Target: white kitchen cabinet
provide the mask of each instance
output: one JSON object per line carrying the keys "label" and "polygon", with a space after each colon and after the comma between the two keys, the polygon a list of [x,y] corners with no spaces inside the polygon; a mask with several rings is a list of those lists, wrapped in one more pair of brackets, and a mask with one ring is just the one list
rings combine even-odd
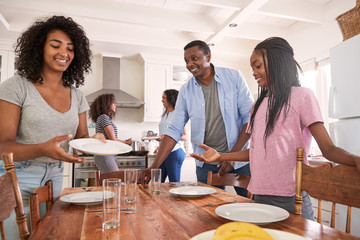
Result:
{"label": "white kitchen cabinet", "polygon": [[145,103],[144,108],[144,121],[149,122],[159,122],[163,111],[163,105],[161,101],[163,92],[170,87],[170,81],[172,78],[172,66],[170,65],[155,63],[145,63],[145,71],[144,94],[144,99]]}
{"label": "white kitchen cabinet", "polygon": [[143,67],[144,77],[144,113],[143,122],[159,122],[163,111],[163,105],[161,101],[163,92],[167,89],[171,88],[172,74],[172,64],[167,63],[164,59],[160,59],[155,56],[151,55],[141,54],[141,58],[139,59]]}
{"label": "white kitchen cabinet", "polygon": [[[321,203],[321,222],[323,225],[330,226],[331,216],[332,203],[327,201],[322,200]],[[315,198],[310,197],[311,200],[314,213],[314,217],[317,222],[318,212],[318,200]],[[338,222],[338,211],[335,211],[335,221]]]}
{"label": "white kitchen cabinet", "polygon": [[[185,66],[185,63],[181,61],[183,57],[175,58],[172,56],[167,56],[151,54],[141,53],[138,61],[142,65],[143,69],[144,77],[144,113],[143,122],[159,122],[161,118],[163,111],[163,106],[161,100],[163,92],[167,89],[175,89],[179,90],[186,81],[176,81],[172,78],[175,71],[188,72]],[[191,75],[190,73],[187,81]]]}
{"label": "white kitchen cabinet", "polygon": [[[173,68],[173,79],[171,82],[171,88],[173,89],[180,90],[180,89],[184,83],[185,84],[191,77],[193,75],[187,70],[184,62],[184,64],[179,66],[180,65],[174,65]],[[185,74],[186,75],[184,79],[177,79],[176,76],[177,73]]]}
{"label": "white kitchen cabinet", "polygon": [[[181,170],[181,172],[180,181],[185,182],[195,182],[197,181],[196,172],[196,165],[195,161],[192,157],[188,156],[186,156],[183,163]],[[148,166],[149,168],[155,159],[156,155],[148,155]],[[169,181],[167,177],[166,182],[168,182]]]}
{"label": "white kitchen cabinet", "polygon": [[[340,204],[336,204],[335,217],[335,228],[341,231],[345,232],[346,225],[347,207],[347,206]],[[322,220],[321,222],[323,225],[330,226],[331,216],[332,203],[324,200],[320,202],[322,203],[321,207]],[[360,237],[360,230],[358,227],[358,223],[360,220],[360,209],[358,208],[352,207],[351,216],[352,220],[351,221],[351,234],[355,236]],[[310,197],[312,204],[312,208],[313,206],[315,220],[317,221],[318,211],[318,200],[315,198]]]}
{"label": "white kitchen cabinet", "polygon": [[64,165],[64,169],[63,182],[63,188],[67,188],[72,187],[72,163],[64,162],[63,161]]}
{"label": "white kitchen cabinet", "polygon": [[193,182],[197,182],[196,171],[196,164],[194,158],[190,157],[191,156],[186,156],[181,169],[181,181]]}
{"label": "white kitchen cabinet", "polygon": [[4,50],[0,50],[0,83],[3,82],[10,77],[14,75],[14,69],[15,69],[14,65],[15,59],[15,55],[13,51]]}

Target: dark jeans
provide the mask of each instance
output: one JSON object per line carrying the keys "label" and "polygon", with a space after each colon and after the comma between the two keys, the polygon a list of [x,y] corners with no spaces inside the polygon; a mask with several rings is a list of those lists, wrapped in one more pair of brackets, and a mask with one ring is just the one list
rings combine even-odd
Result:
{"label": "dark jeans", "polygon": [[[254,193],[254,200],[261,203],[266,204],[277,206],[282,208],[286,210],[290,213],[294,214],[295,210],[295,195],[291,197],[276,196],[266,195],[255,195]],[[302,217],[314,221],[314,215],[310,198],[307,192],[303,191],[302,194],[303,199],[302,210]]]}
{"label": "dark jeans", "polygon": [[[205,163],[203,163],[205,164],[201,167],[196,166],[196,170],[197,178],[198,181],[203,183],[207,183],[207,175],[208,171],[212,171],[214,173],[219,173],[217,172],[221,169],[216,166],[218,165],[213,165]],[[246,165],[238,169],[230,171],[230,173],[235,173],[250,176],[250,169],[249,164],[246,164]],[[248,191],[245,189],[244,188],[234,187],[237,194],[242,196],[247,197],[247,195]],[[222,189],[225,189],[225,186],[215,186]]]}
{"label": "dark jeans", "polygon": [[165,182],[167,175],[169,178],[169,182],[180,182],[181,170],[181,168],[185,158],[185,152],[180,148],[170,153],[163,163],[159,167],[162,171],[162,182]]}

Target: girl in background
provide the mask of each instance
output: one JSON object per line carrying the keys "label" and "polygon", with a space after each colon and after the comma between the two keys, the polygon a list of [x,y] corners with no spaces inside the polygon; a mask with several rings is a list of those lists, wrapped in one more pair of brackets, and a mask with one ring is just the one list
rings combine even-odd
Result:
{"label": "girl in background", "polygon": [[[132,140],[130,139],[125,140],[125,141],[117,139],[118,134],[116,125],[111,121],[115,117],[116,109],[116,105],[115,96],[112,94],[104,94],[97,97],[91,105],[89,114],[92,121],[96,123],[96,133],[100,133],[104,134],[105,138],[109,140],[118,141],[130,145],[132,144]],[[94,158],[96,165],[101,173],[119,170],[116,159],[116,155],[112,156],[101,156],[95,155]]]}
{"label": "girl in background", "polygon": [[[203,144],[203,146],[207,151],[203,154],[190,154],[194,157],[205,162],[219,161],[250,161],[250,169],[252,174],[248,189],[254,196],[254,200],[265,204],[269,204],[281,207],[294,214],[295,209],[295,187],[296,165],[296,148],[304,147],[304,162],[306,163],[312,137],[316,140],[323,155],[328,160],[357,167],[360,172],[360,157],[353,155],[334,145],[324,126],[318,102],[310,89],[300,87],[298,72],[299,64],[295,61],[293,50],[286,40],[278,37],[273,37],[265,40],[256,46],[250,58],[250,64],[253,70],[253,75],[259,86],[260,90],[259,97],[253,106],[247,131],[250,136],[250,149],[232,153],[219,153]],[[313,220],[313,213],[309,196],[306,192],[303,192],[303,208],[302,217]]]}
{"label": "girl in background", "polygon": [[[165,182],[166,178],[169,177],[169,182],[180,182],[181,170],[182,165],[186,155],[183,142],[187,140],[187,136],[186,127],[184,129],[184,134],[179,141],[175,146],[169,155],[165,160],[160,166],[159,168],[162,169],[162,182]],[[161,141],[163,138],[165,132],[169,124],[172,120],[174,116],[173,114],[175,109],[176,102],[178,94],[178,91],[174,89],[165,90],[162,96],[162,101],[164,108],[164,112],[161,118],[159,125],[159,133],[160,137],[156,140]]]}

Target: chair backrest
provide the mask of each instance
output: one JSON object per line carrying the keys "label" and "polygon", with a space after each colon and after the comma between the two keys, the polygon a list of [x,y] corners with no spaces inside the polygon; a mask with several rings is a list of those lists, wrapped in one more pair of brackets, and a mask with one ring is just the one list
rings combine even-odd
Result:
{"label": "chair backrest", "polygon": [[[124,171],[125,169],[122,170],[109,172],[103,173],[99,172],[101,171],[96,171],[95,174],[95,182],[96,186],[102,186],[103,179],[113,178],[117,178],[124,182]],[[138,182],[139,182],[141,175],[141,171],[138,171]]]}
{"label": "chair backrest", "polygon": [[30,217],[31,229],[33,232],[41,219],[40,212],[40,203],[46,202],[46,211],[48,211],[52,208],[53,204],[53,190],[52,181],[50,180],[46,182],[45,186],[43,186],[36,188],[30,196]]}
{"label": "chair backrest", "polygon": [[306,191],[310,196],[318,199],[318,222],[321,223],[321,200],[332,202],[331,221],[330,226],[335,228],[335,213],[336,203],[342,204],[348,206],[346,226],[346,232],[350,234],[351,216],[351,206],[360,208],[360,174],[355,167],[353,167],[341,164],[336,166],[328,163],[315,167],[309,166],[303,163],[303,158],[304,152],[303,148],[297,148],[296,190],[295,203],[295,215],[301,215],[302,199],[302,191]]}
{"label": "chair backrest", "polygon": [[[231,173],[227,173],[221,176],[219,174],[215,174],[211,171],[208,171],[207,180],[207,184],[215,186],[230,186],[239,187],[247,189],[248,185],[250,181],[250,176],[248,176],[240,174]],[[248,198],[252,198],[252,194],[248,191]]]}
{"label": "chair backrest", "polygon": [[24,208],[20,189],[17,177],[15,171],[13,160],[13,153],[2,153],[2,159],[4,162],[7,173],[0,177],[0,190],[1,194],[0,201],[0,225],[1,239],[6,240],[6,236],[5,229],[3,221],[8,218],[9,218],[13,210],[15,209],[16,219],[19,230],[20,238],[23,239],[29,239],[30,233],[28,229],[26,216],[24,212]]}
{"label": "chair backrest", "polygon": [[103,179],[114,178],[122,179],[121,180],[123,183],[124,179],[124,171],[120,171],[115,171],[103,173],[99,172],[101,171],[96,171],[95,174],[95,180],[96,186],[102,186]]}

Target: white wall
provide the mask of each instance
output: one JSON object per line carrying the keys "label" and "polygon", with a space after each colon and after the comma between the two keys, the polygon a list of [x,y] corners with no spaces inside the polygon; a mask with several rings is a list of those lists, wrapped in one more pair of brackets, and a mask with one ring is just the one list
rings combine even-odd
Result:
{"label": "white wall", "polygon": [[[355,0],[331,0],[327,6],[324,23],[310,29],[308,24],[295,24],[285,37],[294,49],[296,59],[300,62],[313,58],[320,60],[329,57],[329,49],[339,44],[342,40],[340,29],[335,19],[340,14],[354,7],[355,5]],[[116,117],[114,121],[118,128],[120,139],[131,138],[139,141],[144,131],[151,130],[158,132],[158,123],[146,123],[142,122],[142,108],[138,109],[130,109],[118,108]],[[140,65],[136,60],[121,59],[121,64],[120,88],[134,96],[142,100],[144,99],[144,93],[143,73]],[[257,94],[257,84],[252,75],[249,59],[254,46],[243,55],[248,55],[248,58],[237,59],[232,56],[224,56],[213,51],[212,56],[212,62],[216,65],[240,70],[243,74],[253,95]],[[102,84],[102,65],[101,56],[98,55],[93,58],[93,70],[91,75],[87,76],[85,85],[81,89],[85,95],[100,89]],[[161,96],[159,96],[159,104],[161,104]]]}
{"label": "white wall", "polygon": [[305,23],[294,25],[286,38],[294,49],[295,55],[298,62],[302,62],[314,58],[319,61],[329,57],[329,50],[342,42],[342,34],[335,18],[339,15],[353,8],[356,4],[356,0],[331,0],[326,6],[325,10],[324,23],[320,24],[316,27],[309,27],[309,25]]}

